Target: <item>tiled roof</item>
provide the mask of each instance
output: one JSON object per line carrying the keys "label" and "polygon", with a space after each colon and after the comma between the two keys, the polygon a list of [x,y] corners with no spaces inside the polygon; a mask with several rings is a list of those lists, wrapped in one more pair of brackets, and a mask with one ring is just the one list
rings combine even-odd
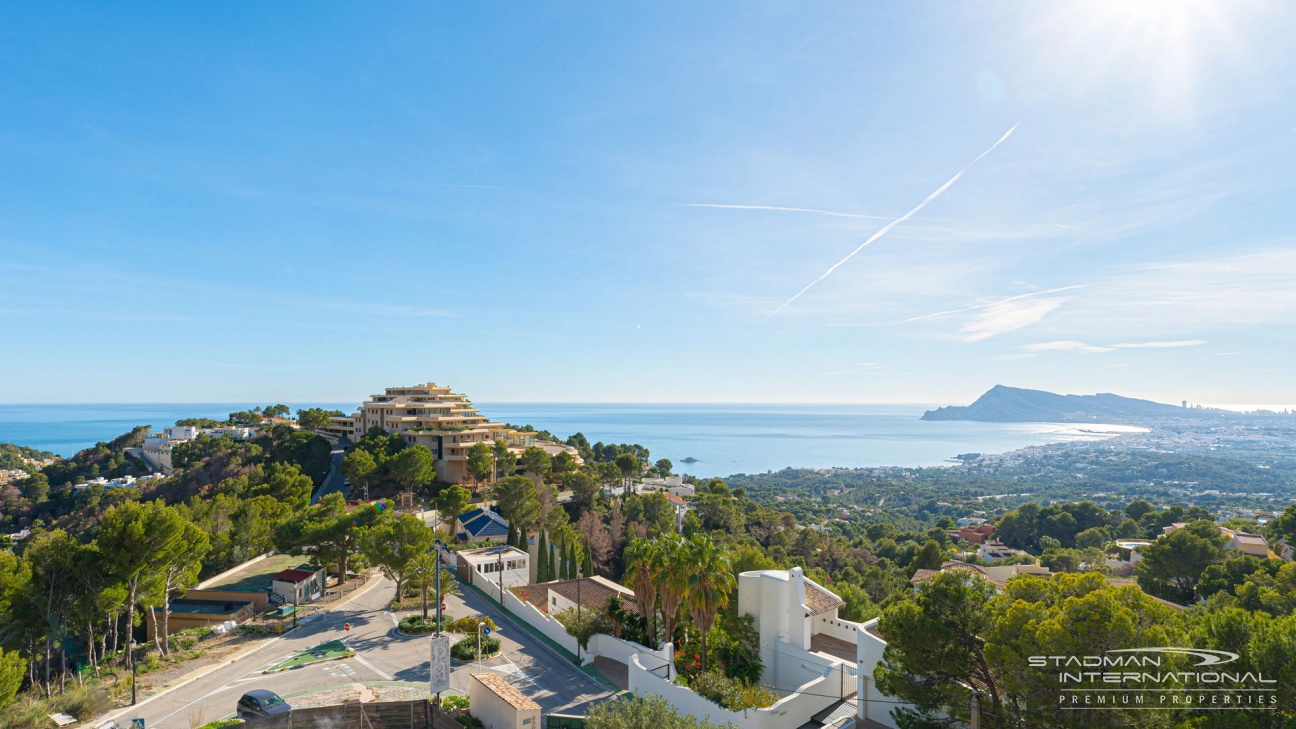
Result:
{"label": "tiled roof", "polygon": [[814,616],[829,612],[845,605],[845,601],[808,579],[804,581],[806,606],[809,610],[809,616]]}
{"label": "tiled roof", "polygon": [[315,576],[317,573],[309,571],[297,569],[287,569],[273,575],[273,580],[286,582],[299,583],[303,582]]}
{"label": "tiled roof", "polygon": [[[632,614],[638,614],[638,609],[633,592],[622,592],[609,587],[597,579],[588,578],[580,580],[579,593],[582,607],[601,610],[614,595],[620,595],[623,610]],[[549,594],[550,590],[573,603],[577,602],[578,589],[576,580],[565,580],[510,588],[517,596],[547,613],[549,609]]]}
{"label": "tiled roof", "polygon": [[514,709],[522,711],[529,710],[540,711],[540,706],[502,678],[498,673],[476,673],[471,676],[502,699],[509,703]]}
{"label": "tiled roof", "polygon": [[530,584],[517,586],[509,588],[518,598],[531,604],[541,611],[547,613],[548,590],[547,583],[540,584]]}
{"label": "tiled roof", "polygon": [[977,574],[997,587],[1001,588],[1005,587],[1005,582],[994,579],[982,568],[978,566],[960,562],[947,561],[942,564],[941,570],[918,569],[910,580],[911,584],[918,584],[940,571],[961,570]]}
{"label": "tiled roof", "polygon": [[473,537],[490,537],[507,535],[509,524],[503,517],[492,511],[479,508],[458,517],[460,529]]}

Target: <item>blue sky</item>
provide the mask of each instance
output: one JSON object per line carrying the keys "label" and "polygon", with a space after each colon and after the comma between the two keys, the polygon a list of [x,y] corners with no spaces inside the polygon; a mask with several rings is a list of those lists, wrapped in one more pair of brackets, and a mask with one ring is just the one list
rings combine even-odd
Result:
{"label": "blue sky", "polygon": [[[1080,393],[1105,392],[1207,403],[1296,403],[1296,263],[1292,211],[1296,141],[1296,9],[1287,3],[1174,1],[1135,3],[516,3],[7,5],[0,13],[0,377],[0,401],[354,401],[387,385],[437,380],[485,401],[967,402],[996,383]],[[773,316],[768,315],[891,221],[910,211],[1017,124],[1016,131],[939,195]]]}

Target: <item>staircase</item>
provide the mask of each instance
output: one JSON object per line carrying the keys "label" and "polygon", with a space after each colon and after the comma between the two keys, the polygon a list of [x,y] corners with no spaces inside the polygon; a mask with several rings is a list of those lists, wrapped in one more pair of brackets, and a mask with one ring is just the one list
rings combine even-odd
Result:
{"label": "staircase", "polygon": [[808,721],[797,729],[853,729],[855,725],[855,718],[857,710],[857,705],[853,696],[838,701],[814,715]]}

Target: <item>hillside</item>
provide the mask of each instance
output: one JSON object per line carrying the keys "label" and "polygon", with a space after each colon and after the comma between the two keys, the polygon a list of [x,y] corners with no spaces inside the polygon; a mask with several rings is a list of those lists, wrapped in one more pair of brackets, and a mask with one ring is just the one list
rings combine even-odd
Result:
{"label": "hillside", "polygon": [[1098,421],[1115,422],[1164,417],[1200,416],[1212,411],[1186,410],[1181,407],[1106,393],[1091,395],[1060,395],[1043,391],[1008,387],[997,385],[968,406],[948,406],[925,412],[921,419],[930,421],[953,420],[999,422],[1091,422]]}

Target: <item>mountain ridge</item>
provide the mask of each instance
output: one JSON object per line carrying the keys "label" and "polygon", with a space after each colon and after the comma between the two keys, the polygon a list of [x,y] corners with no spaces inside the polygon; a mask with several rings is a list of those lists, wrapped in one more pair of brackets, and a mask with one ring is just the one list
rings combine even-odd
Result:
{"label": "mountain ridge", "polygon": [[1060,395],[1045,391],[995,385],[969,406],[948,406],[925,412],[921,419],[929,421],[1038,422],[1078,422],[1111,421],[1165,417],[1190,417],[1202,415],[1204,411],[1101,392],[1094,395]]}

